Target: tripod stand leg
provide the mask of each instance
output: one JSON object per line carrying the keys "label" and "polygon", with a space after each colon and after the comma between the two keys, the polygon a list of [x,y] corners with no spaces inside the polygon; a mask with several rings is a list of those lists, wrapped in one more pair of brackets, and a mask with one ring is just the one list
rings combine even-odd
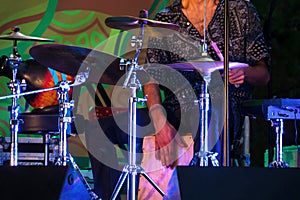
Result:
{"label": "tripod stand leg", "polygon": [[141,170],[141,173],[153,187],[162,195],[160,196],[165,196],[165,194],[154,181],[144,170]]}
{"label": "tripod stand leg", "polygon": [[207,157],[210,158],[211,161],[213,166],[215,167],[219,167],[219,163],[216,157],[218,154],[219,153],[214,153],[210,152],[209,156]]}
{"label": "tripod stand leg", "polygon": [[189,166],[208,166],[208,160],[207,153],[203,152],[196,152],[189,164]]}
{"label": "tripod stand leg", "polygon": [[123,171],[120,177],[114,190],[111,197],[111,200],[115,200],[120,191],[120,190],[122,187],[129,173],[128,169],[125,167],[123,170]]}
{"label": "tripod stand leg", "polygon": [[68,155],[69,157],[69,161],[72,167],[78,174],[85,187],[89,194],[91,198],[91,200],[97,200],[98,198],[98,197],[93,191],[84,177],[80,170],[80,169],[74,160],[75,159],[71,156],[70,152]]}

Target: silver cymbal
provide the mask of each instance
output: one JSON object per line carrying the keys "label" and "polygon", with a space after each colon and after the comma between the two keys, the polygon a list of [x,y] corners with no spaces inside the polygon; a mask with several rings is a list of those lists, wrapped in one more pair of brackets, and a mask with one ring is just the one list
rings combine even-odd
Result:
{"label": "silver cymbal", "polygon": [[[213,71],[220,70],[224,69],[224,62],[222,61],[215,61],[211,59],[201,59],[192,61],[185,62],[181,62],[169,64],[166,65],[169,66],[174,69],[184,71],[190,71],[197,70],[203,73],[204,74],[209,74],[213,72]],[[244,68],[249,66],[249,65],[245,63],[233,62],[229,62],[229,69]]]}
{"label": "silver cymbal", "polygon": [[[72,76],[76,76],[79,71],[84,70],[82,67],[84,62],[88,62],[89,65],[95,64],[95,66],[91,67],[90,78],[93,77],[95,82],[99,81],[99,83],[114,84],[125,72],[119,70],[119,66],[120,58],[116,56],[95,50],[76,46],[57,44],[43,44],[32,47],[29,52],[32,57],[36,60],[43,65],[51,68],[62,73]],[[104,73],[101,79],[97,75],[101,74]],[[103,72],[106,71],[106,73]]]}
{"label": "silver cymbal", "polygon": [[0,39],[3,40],[14,40],[31,41],[35,41],[50,42],[54,42],[54,40],[46,38],[36,37],[31,36],[27,36],[19,32],[13,32],[7,35],[4,35],[0,36]]}
{"label": "silver cymbal", "polygon": [[106,18],[105,22],[108,27],[116,29],[124,30],[128,30],[138,28],[142,27],[141,26],[141,24],[145,24],[147,26],[151,27],[164,28],[174,30],[179,30],[180,27],[179,26],[175,24],[157,21],[145,18],[141,18],[130,16],[120,16],[118,17],[110,17]]}
{"label": "silver cymbal", "polygon": [[[75,46],[58,44],[43,44],[41,45],[37,45],[31,48],[29,52],[32,57],[38,62],[43,65],[51,68],[62,73],[72,76],[76,76],[77,72],[83,72],[86,70],[86,66],[90,67],[89,77],[87,81],[95,83],[101,83],[113,85],[120,84],[125,79],[125,75],[126,71],[120,69],[120,57],[103,52],[87,48]],[[143,82],[147,81],[148,77],[145,72],[139,72],[145,77]]]}

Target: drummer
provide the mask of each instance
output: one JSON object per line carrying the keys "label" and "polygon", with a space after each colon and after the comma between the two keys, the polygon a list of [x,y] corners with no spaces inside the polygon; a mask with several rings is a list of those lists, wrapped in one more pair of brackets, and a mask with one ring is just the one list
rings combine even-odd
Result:
{"label": "drummer", "polygon": [[[154,123],[155,131],[156,156],[164,166],[169,167],[173,166],[176,159],[174,151],[176,145],[182,146],[186,145],[178,135],[178,130],[183,124],[181,119],[190,119],[187,125],[194,134],[199,123],[195,120],[199,114],[192,102],[188,97],[199,97],[203,80],[201,76],[198,72],[188,71],[184,71],[179,74],[167,68],[153,68],[151,73],[151,68],[155,63],[164,64],[173,63],[188,60],[194,60],[208,53],[208,57],[216,61],[220,59],[215,50],[210,44],[214,42],[224,55],[224,0],[206,0],[206,15],[205,20],[203,14],[205,10],[204,0],[175,0],[172,4],[161,11],[155,16],[154,20],[177,24],[180,28],[181,36],[168,37],[164,38],[151,38],[148,45],[152,47],[147,49],[147,61],[149,65],[148,70],[156,80],[144,86],[144,93],[148,96],[147,105],[149,109],[150,115]],[[262,85],[266,85],[270,79],[270,75],[268,69],[269,52],[263,34],[258,13],[250,1],[231,0],[229,3],[230,16],[229,53],[229,62],[235,62],[246,63],[250,66],[246,68],[236,68],[229,71],[229,128],[231,152],[230,157],[233,158],[237,150],[240,146],[241,134],[244,117],[241,111],[241,103],[245,100],[251,98],[253,86]],[[221,134],[223,130],[217,125],[223,121],[222,116],[218,116],[211,120],[209,131],[209,139],[213,138],[217,138],[216,142],[209,141],[208,150],[219,153],[218,160],[222,162],[222,147]],[[222,94],[223,87],[217,84],[211,83],[210,90],[211,101],[217,101],[222,102],[223,95]],[[222,108],[217,106],[211,106],[209,115],[218,114]],[[199,141],[197,135],[194,139],[194,152],[199,152]],[[164,114],[171,113],[178,118],[178,121],[169,122],[169,117]],[[162,105],[160,89],[164,91],[166,97]],[[199,44],[202,48],[203,52],[199,51],[198,47],[192,44]],[[205,39],[208,47],[206,51],[203,41]],[[224,77],[222,72],[216,71],[219,76]],[[179,82],[181,75],[183,75],[183,82]],[[190,45],[183,46],[186,40]],[[187,85],[184,80],[188,80]],[[215,73],[210,76],[214,77]]]}
{"label": "drummer", "polygon": [[[186,146],[177,133],[183,134],[190,132],[196,135],[199,122],[199,107],[194,105],[194,100],[198,98],[203,80],[199,72],[184,71],[179,73],[169,68],[152,68],[152,65],[175,63],[181,61],[198,59],[202,54],[197,45],[203,45],[204,27],[206,28],[206,42],[208,46],[207,52],[209,57],[214,60],[220,59],[216,52],[210,44],[213,40],[224,55],[224,1],[207,0],[206,15],[206,25],[204,26],[204,4],[204,0],[176,0],[171,5],[158,13],[154,20],[180,25],[179,35],[174,33],[175,40],[171,33],[165,38],[152,38],[148,45],[155,48],[147,48],[147,62],[149,66],[147,70],[155,80],[144,86],[144,92],[148,97],[147,104],[155,129],[156,156],[165,167],[173,167],[176,159],[174,151],[175,145]],[[231,0],[229,6],[231,28],[230,32],[229,61],[234,62],[247,63],[250,67],[232,69],[229,73],[229,79],[230,135],[231,133],[230,144],[234,144],[233,151],[238,148],[241,135],[241,130],[244,118],[240,111],[241,102],[252,97],[252,87],[256,85],[266,85],[270,79],[270,75],[268,71],[267,62],[270,56],[264,39],[258,14],[252,4],[247,1]],[[103,163],[98,159],[90,154],[96,193],[104,199],[109,199],[121,172],[112,168],[118,169],[114,148],[109,141],[105,142],[102,138],[91,138],[86,141],[96,141],[101,148],[101,158],[107,158],[107,162]],[[126,144],[127,138],[122,136],[122,131],[110,120],[101,119],[99,122],[108,138],[115,144],[121,141]],[[213,79],[217,75],[222,78],[222,72],[216,71],[211,74],[210,94],[212,100],[219,99],[222,103],[223,97],[223,83],[215,84]],[[223,129],[216,125],[212,127],[210,122],[210,136],[214,135],[218,140]],[[92,136],[99,121],[88,125],[86,136]],[[210,144],[209,150],[220,152],[220,144]],[[210,114],[217,113],[223,108],[211,106]],[[199,151],[198,140],[196,136],[194,147],[195,152]],[[219,115],[214,121],[214,125],[223,121]],[[163,103],[160,93],[160,89],[164,90],[165,96]],[[126,125],[128,119],[118,120]],[[222,158],[218,157],[220,163]]]}

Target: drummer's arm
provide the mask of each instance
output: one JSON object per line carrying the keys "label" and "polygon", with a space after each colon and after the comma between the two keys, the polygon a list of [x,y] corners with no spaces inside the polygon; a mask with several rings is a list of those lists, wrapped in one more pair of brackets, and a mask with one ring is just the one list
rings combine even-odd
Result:
{"label": "drummer's arm", "polygon": [[268,68],[265,62],[263,61],[258,61],[254,66],[250,66],[246,68],[243,68],[233,69],[229,71],[229,82],[232,84],[241,84],[245,82],[245,81],[250,84],[256,86],[261,85],[265,85],[269,82],[270,78],[270,74],[268,70]]}
{"label": "drummer's arm", "polygon": [[144,93],[148,96],[147,101],[147,105],[149,109],[149,113],[152,119],[154,125],[155,131],[155,156],[157,160],[160,160],[163,166],[174,167],[175,162],[177,158],[176,159],[175,144],[176,144],[182,147],[186,147],[187,145],[180,137],[177,133],[176,129],[167,121],[167,117],[164,109],[161,103],[161,98],[159,86],[157,83],[151,83],[144,85]]}
{"label": "drummer's arm", "polygon": [[163,125],[164,122],[165,124],[166,118],[166,117],[164,113],[161,100],[161,96],[159,86],[157,83],[153,82],[152,82],[144,85],[144,93],[147,97],[147,106],[149,110],[149,114],[151,115],[154,125],[154,127],[156,131],[160,130]]}

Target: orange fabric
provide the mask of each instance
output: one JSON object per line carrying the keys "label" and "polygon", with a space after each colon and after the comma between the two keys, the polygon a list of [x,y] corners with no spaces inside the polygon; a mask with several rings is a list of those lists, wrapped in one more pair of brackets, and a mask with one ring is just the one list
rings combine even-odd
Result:
{"label": "orange fabric", "polygon": [[[38,94],[37,95],[34,100],[28,103],[34,108],[42,108],[48,106],[57,105],[58,103],[57,94],[56,90],[52,90],[52,91],[43,92]],[[56,83],[55,83],[50,71],[47,71],[44,77],[44,81],[41,89],[54,87]],[[56,72],[59,81],[62,81],[62,75],[60,72]],[[75,79],[71,76],[67,75],[66,78],[67,80],[72,81]],[[72,93],[72,89],[70,89],[69,93],[69,97],[71,97]]]}

